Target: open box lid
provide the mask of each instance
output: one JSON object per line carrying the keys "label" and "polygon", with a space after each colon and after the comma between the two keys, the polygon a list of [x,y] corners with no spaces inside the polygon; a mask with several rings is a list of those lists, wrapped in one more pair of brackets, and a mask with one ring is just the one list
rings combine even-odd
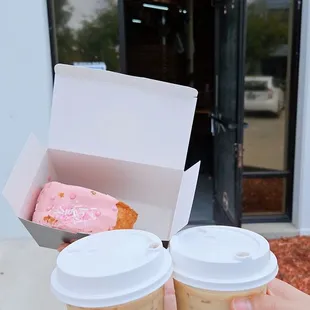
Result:
{"label": "open box lid", "polygon": [[58,64],[55,68],[55,80],[50,130],[49,148],[55,149],[145,164],[180,170],[184,170],[185,163],[197,99],[197,91],[192,88],[141,78],[111,72]]}

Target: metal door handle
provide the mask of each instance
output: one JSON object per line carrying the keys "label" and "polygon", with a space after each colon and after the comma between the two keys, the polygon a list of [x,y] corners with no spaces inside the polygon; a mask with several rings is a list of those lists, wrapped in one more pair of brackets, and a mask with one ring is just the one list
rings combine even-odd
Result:
{"label": "metal door handle", "polygon": [[[211,119],[211,120],[216,122],[219,123],[224,130],[235,130],[238,128],[238,124],[230,120],[229,119],[214,115],[213,113],[210,113],[209,116]],[[248,128],[248,123],[244,122],[243,125],[243,129]]]}

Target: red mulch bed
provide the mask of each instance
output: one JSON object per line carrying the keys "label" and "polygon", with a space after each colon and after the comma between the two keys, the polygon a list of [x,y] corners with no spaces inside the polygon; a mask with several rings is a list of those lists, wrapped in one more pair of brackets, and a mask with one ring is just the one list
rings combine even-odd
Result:
{"label": "red mulch bed", "polygon": [[271,249],[277,257],[278,259],[280,269],[279,271],[278,278],[292,285],[300,290],[304,291],[305,293],[310,294],[310,237],[296,237],[292,238],[285,238],[273,240],[269,240]]}
{"label": "red mulch bed", "polygon": [[255,178],[251,179],[243,179],[243,212],[247,213],[274,212],[283,212],[283,205],[284,183],[284,179],[278,178]]}

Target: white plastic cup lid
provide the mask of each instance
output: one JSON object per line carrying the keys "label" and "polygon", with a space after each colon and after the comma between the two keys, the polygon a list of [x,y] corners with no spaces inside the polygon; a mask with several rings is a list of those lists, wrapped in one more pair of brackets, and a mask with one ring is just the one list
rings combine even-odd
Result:
{"label": "white plastic cup lid", "polygon": [[252,289],[265,285],[275,278],[278,272],[278,266],[276,257],[270,250],[268,241],[260,235],[245,229],[225,226],[202,226],[184,230],[172,237],[169,247],[174,266],[174,278],[181,283],[197,288],[215,291],[240,291]]}
{"label": "white plastic cup lid", "polygon": [[119,305],[139,299],[155,291],[165,284],[172,275],[172,261],[169,252],[163,248],[161,240],[156,236],[148,232],[136,230],[115,230],[92,235],[74,242],[60,253],[57,260],[57,265],[51,276],[51,285],[52,291],[59,300],[68,305],[85,308],[101,308]]}

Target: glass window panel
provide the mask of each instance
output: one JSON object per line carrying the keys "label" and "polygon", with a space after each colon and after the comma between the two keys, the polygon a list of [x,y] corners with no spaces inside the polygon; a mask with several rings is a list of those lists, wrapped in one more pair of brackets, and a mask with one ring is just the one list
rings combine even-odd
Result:
{"label": "glass window panel", "polygon": [[[57,48],[56,52],[57,62],[69,64],[82,63],[104,63],[108,70],[120,71],[120,62],[126,63],[126,73],[179,84],[193,86],[199,90],[198,106],[200,110],[196,113],[187,157],[186,168],[201,160],[201,169],[191,218],[191,222],[212,221],[212,180],[210,176],[212,169],[212,138],[209,127],[208,109],[212,107],[214,86],[214,57],[213,53],[214,31],[214,9],[210,1],[190,0],[161,0],[161,2],[136,0],[123,0],[123,20],[125,31],[122,43],[119,37],[118,10],[122,8],[117,6],[117,0],[49,0],[53,4],[54,28]],[[120,45],[126,48],[126,59],[120,57]],[[145,3],[154,5],[146,7]]]}
{"label": "glass window panel", "polygon": [[[245,120],[249,125],[244,134],[244,160],[245,170],[251,172],[259,171],[267,173],[271,170],[287,170],[286,158],[289,112],[289,103],[290,67],[290,61],[292,48],[293,10],[293,0],[247,0],[247,30],[246,53],[246,67],[244,101],[245,105]],[[265,178],[247,178],[243,180],[243,211],[245,215],[280,214],[285,212],[286,179],[271,177]]]}
{"label": "glass window panel", "polygon": [[288,94],[286,85],[288,85],[290,76],[288,63],[290,58],[291,50],[291,45],[290,32],[292,28],[292,8],[293,0],[247,0],[247,7],[246,69],[244,98],[245,104],[245,120],[249,125],[244,134],[244,147],[245,151],[244,158],[245,169],[258,170],[262,169],[279,170],[286,170],[286,150],[288,110]]}
{"label": "glass window panel", "polygon": [[57,62],[69,64],[78,64],[87,63],[90,65],[101,67],[104,65],[109,71],[120,71],[118,13],[117,0],[53,0],[52,3],[56,35],[56,52]]}

